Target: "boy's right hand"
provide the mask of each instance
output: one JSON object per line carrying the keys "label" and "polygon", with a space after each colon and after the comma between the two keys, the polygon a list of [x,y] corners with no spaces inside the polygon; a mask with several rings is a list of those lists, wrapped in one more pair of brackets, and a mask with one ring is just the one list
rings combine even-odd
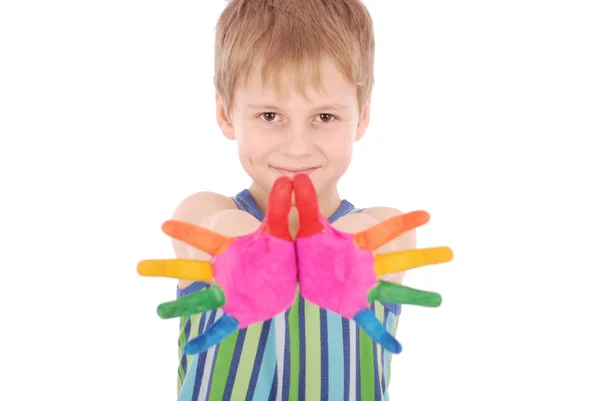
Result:
{"label": "boy's right hand", "polygon": [[265,218],[257,231],[251,234],[235,238],[227,237],[195,225],[178,221],[168,221],[163,224],[163,231],[168,235],[214,256],[213,262],[181,259],[141,261],[138,267],[138,274],[145,276],[155,276],[212,282],[211,288],[183,297],[176,301],[159,305],[158,314],[164,318],[187,316],[221,307],[225,315],[200,336],[188,342],[184,351],[189,354],[204,352],[239,328],[270,319],[291,307],[296,297],[297,276],[295,246],[288,225],[292,194],[292,180],[288,177],[280,177],[275,183],[270,194]]}

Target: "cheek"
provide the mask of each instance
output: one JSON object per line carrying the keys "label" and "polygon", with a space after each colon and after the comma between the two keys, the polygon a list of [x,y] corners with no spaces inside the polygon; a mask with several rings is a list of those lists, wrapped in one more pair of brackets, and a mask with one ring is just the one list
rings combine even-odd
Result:
{"label": "cheek", "polygon": [[260,130],[254,129],[251,127],[242,127],[237,136],[238,149],[240,156],[251,159],[256,162],[267,158],[267,157],[272,151],[274,146],[273,141],[269,139],[269,135]]}
{"label": "cheek", "polygon": [[353,147],[353,137],[344,132],[336,135],[331,136],[321,142],[321,146],[322,151],[330,162],[345,164],[349,163],[352,157]]}

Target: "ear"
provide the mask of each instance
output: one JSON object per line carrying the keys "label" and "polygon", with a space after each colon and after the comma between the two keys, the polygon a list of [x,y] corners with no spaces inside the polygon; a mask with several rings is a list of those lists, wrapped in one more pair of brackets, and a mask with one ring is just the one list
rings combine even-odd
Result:
{"label": "ear", "polygon": [[355,140],[355,141],[359,141],[363,137],[368,126],[370,121],[370,112],[371,98],[371,94],[370,94],[362,109],[360,113]]}
{"label": "ear", "polygon": [[221,95],[218,91],[215,91],[216,109],[216,114],[217,122],[223,134],[227,139],[231,140],[235,140],[235,133],[227,109],[227,105],[225,104]]}

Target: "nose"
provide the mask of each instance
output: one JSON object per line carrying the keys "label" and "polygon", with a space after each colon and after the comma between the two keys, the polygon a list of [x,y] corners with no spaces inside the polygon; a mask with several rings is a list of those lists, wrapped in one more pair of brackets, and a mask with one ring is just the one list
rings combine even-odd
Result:
{"label": "nose", "polygon": [[306,156],[311,154],[314,146],[314,140],[309,128],[305,127],[301,127],[290,127],[284,134],[284,139],[282,145],[282,153],[288,156],[299,157]]}

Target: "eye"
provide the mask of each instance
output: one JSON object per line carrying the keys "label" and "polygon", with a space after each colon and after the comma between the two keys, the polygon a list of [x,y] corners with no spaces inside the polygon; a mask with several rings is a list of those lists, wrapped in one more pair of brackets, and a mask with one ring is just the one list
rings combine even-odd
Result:
{"label": "eye", "polygon": [[266,113],[262,113],[260,116],[264,121],[269,122],[270,122],[274,121],[277,115],[276,113],[270,112],[264,112]]}
{"label": "eye", "polygon": [[319,117],[324,123],[328,123],[334,119],[337,118],[331,114],[325,113],[321,113],[319,116]]}

